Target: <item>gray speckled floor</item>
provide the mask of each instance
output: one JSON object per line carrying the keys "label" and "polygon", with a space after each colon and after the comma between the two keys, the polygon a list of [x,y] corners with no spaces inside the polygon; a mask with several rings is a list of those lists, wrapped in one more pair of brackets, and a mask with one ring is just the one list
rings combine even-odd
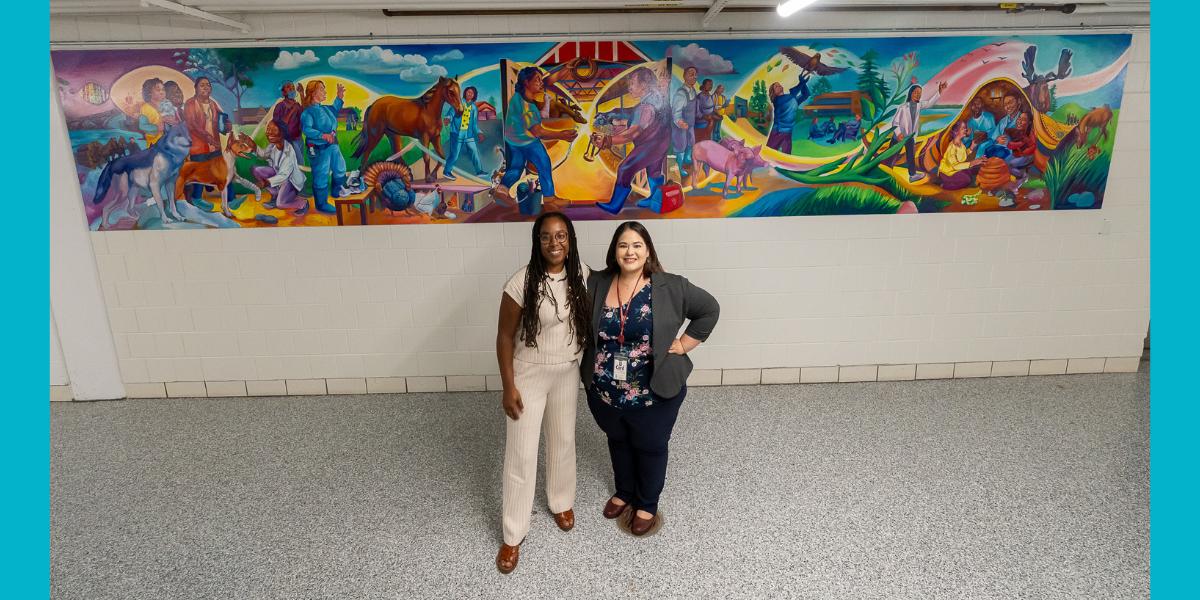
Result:
{"label": "gray speckled floor", "polygon": [[53,598],[595,598],[1148,598],[1148,373],[884,383],[692,389],[680,416],[662,506],[669,524],[651,539],[625,535],[598,513],[610,490],[605,442],[581,402],[578,441],[577,529],[567,534],[556,530],[539,492],[533,524],[517,572],[501,577],[492,565],[498,542],[503,428],[497,393],[298,398],[54,403],[51,412],[51,589]]}

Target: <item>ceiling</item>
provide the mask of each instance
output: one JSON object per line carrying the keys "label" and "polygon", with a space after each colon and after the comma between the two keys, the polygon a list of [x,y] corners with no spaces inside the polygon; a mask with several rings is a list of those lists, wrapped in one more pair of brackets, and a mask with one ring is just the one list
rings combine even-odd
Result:
{"label": "ceiling", "polygon": [[[468,0],[412,0],[385,2],[377,0],[180,0],[181,4],[211,13],[234,15],[288,12],[369,12],[386,10],[427,14],[437,14],[505,12],[565,13],[592,10],[599,12],[634,12],[689,11],[701,14],[711,9],[730,12],[766,12],[774,10],[778,0],[611,0],[525,0],[500,4],[494,1]],[[877,0],[820,0],[806,11],[912,10],[925,11],[999,10],[999,3],[994,0],[907,0],[892,2]],[[50,0],[50,15],[81,15],[162,14],[166,9],[156,6],[142,6],[141,0]],[[1046,10],[1058,12],[1063,4],[1074,4],[1076,12],[1149,13],[1150,0],[1095,1],[1066,2],[1056,1],[1017,3],[1029,10]]]}

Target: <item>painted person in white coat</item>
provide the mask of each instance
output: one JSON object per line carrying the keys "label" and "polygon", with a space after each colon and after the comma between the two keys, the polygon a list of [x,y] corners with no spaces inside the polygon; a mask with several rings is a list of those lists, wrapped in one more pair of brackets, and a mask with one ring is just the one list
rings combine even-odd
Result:
{"label": "painted person in white coat", "polygon": [[267,208],[294,209],[299,216],[307,211],[307,200],[299,195],[307,179],[299,167],[293,146],[285,141],[279,128],[273,122],[267,125],[266,135],[269,142],[267,146],[256,150],[256,154],[268,162],[267,166],[255,166],[252,170],[253,177],[258,180],[260,187],[268,188],[272,196],[272,200],[263,206]]}
{"label": "painted person in white coat", "polygon": [[917,169],[915,149],[915,137],[919,134],[921,111],[933,106],[948,84],[939,81],[937,92],[922,101],[923,88],[919,85],[913,85],[909,90],[906,101],[897,107],[892,123],[894,140],[898,142],[903,141],[907,158],[907,166],[910,182],[914,182],[925,177],[925,174]]}

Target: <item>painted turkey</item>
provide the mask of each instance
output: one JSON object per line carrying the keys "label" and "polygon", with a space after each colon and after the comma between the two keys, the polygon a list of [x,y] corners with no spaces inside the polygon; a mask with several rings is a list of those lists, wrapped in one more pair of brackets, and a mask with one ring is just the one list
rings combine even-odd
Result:
{"label": "painted turkey", "polygon": [[409,209],[415,201],[416,195],[412,187],[412,175],[411,170],[407,165],[389,162],[379,162],[369,166],[363,178],[364,183],[368,189],[368,198],[374,205],[383,207],[393,211],[401,211]]}

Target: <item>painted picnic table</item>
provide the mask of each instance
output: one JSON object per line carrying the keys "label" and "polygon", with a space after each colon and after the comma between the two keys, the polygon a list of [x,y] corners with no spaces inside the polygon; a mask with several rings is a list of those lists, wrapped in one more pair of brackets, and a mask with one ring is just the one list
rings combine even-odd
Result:
{"label": "painted picnic table", "polygon": [[[414,192],[426,192],[440,188],[439,194],[448,206],[457,208],[461,212],[472,213],[490,204],[491,197],[487,195],[480,197],[481,202],[477,203],[475,196],[481,192],[491,190],[490,186],[475,184],[428,184],[423,183],[411,185]],[[368,225],[367,215],[380,207],[373,206],[365,194],[355,194],[354,196],[335,199],[338,225],[345,225],[344,209],[348,213],[350,207],[358,207],[361,225]]]}

